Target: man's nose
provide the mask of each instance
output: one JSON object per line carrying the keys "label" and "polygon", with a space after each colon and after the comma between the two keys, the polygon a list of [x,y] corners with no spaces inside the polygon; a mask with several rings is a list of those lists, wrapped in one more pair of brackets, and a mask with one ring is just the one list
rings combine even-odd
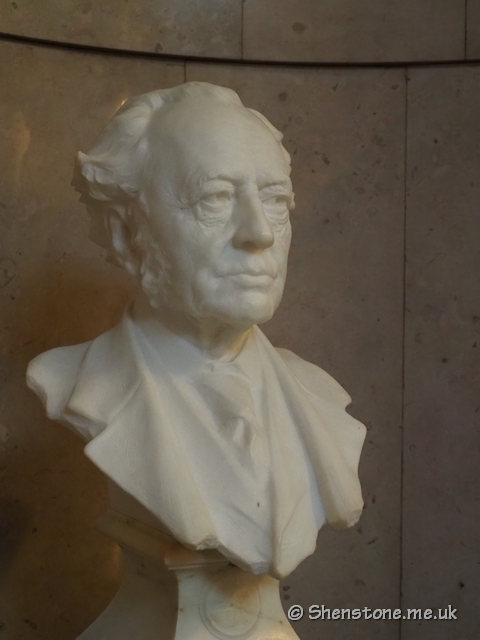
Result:
{"label": "man's nose", "polygon": [[249,251],[254,251],[257,249],[266,249],[272,246],[274,242],[274,236],[272,228],[265,214],[261,200],[257,195],[249,195],[242,198],[238,201],[237,206],[238,225],[233,240],[233,244],[236,248],[240,248]]}

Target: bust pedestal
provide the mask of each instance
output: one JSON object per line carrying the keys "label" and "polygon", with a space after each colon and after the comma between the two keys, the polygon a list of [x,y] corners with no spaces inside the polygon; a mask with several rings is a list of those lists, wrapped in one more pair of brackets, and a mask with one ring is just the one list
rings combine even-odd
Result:
{"label": "bust pedestal", "polygon": [[[124,575],[118,592],[108,607],[92,625],[79,636],[78,640],[299,640],[283,611],[279,595],[279,581],[267,575],[254,575],[233,565],[217,551],[191,551],[157,528],[135,518],[111,508],[97,523],[97,527],[121,546],[124,556]],[[131,513],[133,509],[132,499],[113,486],[112,505],[125,507],[124,511]],[[143,510],[137,503],[135,516],[141,517]]]}

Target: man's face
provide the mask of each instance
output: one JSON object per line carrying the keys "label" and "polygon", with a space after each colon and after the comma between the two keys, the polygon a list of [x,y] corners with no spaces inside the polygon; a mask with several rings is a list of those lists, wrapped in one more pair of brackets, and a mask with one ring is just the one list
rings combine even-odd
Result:
{"label": "man's face", "polygon": [[164,303],[199,320],[214,320],[224,325],[248,327],[270,319],[279,303],[283,292],[291,234],[288,209],[293,207],[293,195],[287,163],[279,144],[270,130],[257,117],[242,107],[197,102],[176,104],[150,125],[150,160],[145,177],[144,197],[149,217],[149,231],[168,271],[167,277],[159,278],[158,285],[164,288]]}

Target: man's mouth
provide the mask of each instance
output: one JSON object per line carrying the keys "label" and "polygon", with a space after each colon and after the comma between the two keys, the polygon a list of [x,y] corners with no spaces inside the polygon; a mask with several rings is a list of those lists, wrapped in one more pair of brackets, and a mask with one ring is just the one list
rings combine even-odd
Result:
{"label": "man's mouth", "polygon": [[254,287],[267,288],[273,283],[274,277],[270,275],[263,272],[261,273],[256,273],[247,271],[231,274],[229,277],[233,279],[240,284],[250,287]]}
{"label": "man's mouth", "polygon": [[265,264],[262,260],[262,263],[233,266],[229,268],[227,267],[218,269],[217,273],[222,277],[227,276],[231,277],[238,276],[248,276],[253,278],[258,277],[268,277],[272,279],[276,278],[278,274],[278,266],[273,262]]}

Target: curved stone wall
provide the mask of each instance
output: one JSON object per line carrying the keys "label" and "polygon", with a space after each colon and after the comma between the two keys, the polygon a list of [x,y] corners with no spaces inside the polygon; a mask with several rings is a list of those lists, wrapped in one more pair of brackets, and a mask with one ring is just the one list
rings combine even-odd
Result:
{"label": "curved stone wall", "polygon": [[172,55],[285,62],[362,63],[418,62],[475,59],[480,57],[480,3],[463,0],[333,0],[201,0],[119,0],[41,0],[3,0],[0,9],[0,33],[72,44]]}
{"label": "curved stone wall", "polygon": [[[1,490],[0,595],[7,604],[0,617],[0,636],[30,640],[67,640],[75,638],[104,607],[113,594],[121,571],[118,549],[93,528],[107,506],[104,479],[82,454],[82,443],[63,427],[47,420],[37,399],[24,385],[25,368],[30,359],[47,348],[86,341],[113,325],[133,291],[126,274],[105,262],[102,251],[87,240],[88,219],[70,184],[75,151],[84,150],[126,97],[188,80],[204,80],[234,88],[248,105],[264,113],[283,133],[293,160],[293,179],[297,199],[288,283],[281,309],[265,330],[274,343],[289,348],[335,375],[355,399],[350,411],[369,426],[360,471],[366,506],[360,525],[341,534],[323,529],[316,554],[283,583],[284,606],[320,604],[333,608],[458,607],[458,621],[402,622],[402,640],[445,640],[478,636],[478,554],[479,518],[478,366],[480,315],[478,306],[480,165],[480,66],[474,65],[414,68],[315,68],[183,62],[129,55],[113,55],[5,41],[0,42],[0,415]],[[399,622],[311,621],[306,617],[295,625],[301,639],[352,637],[371,640],[398,640]],[[254,10],[246,1],[243,20]]]}

